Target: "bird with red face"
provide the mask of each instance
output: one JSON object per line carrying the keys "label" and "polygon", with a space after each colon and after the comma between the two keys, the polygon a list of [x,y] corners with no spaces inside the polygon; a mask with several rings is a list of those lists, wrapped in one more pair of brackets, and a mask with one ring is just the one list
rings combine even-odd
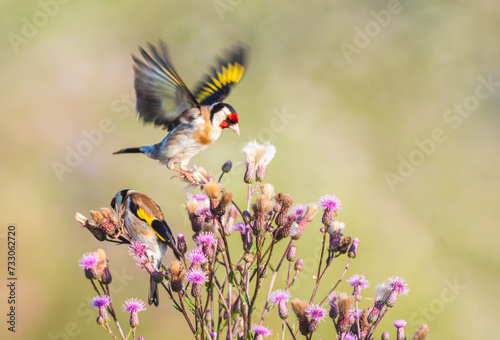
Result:
{"label": "bird with red face", "polygon": [[[190,178],[190,172],[186,169],[191,158],[209,146],[219,138],[223,129],[229,128],[239,135],[238,114],[232,106],[222,101],[228,96],[232,87],[240,81],[244,73],[247,56],[247,51],[243,46],[238,46],[227,52],[225,57],[218,60],[218,66],[213,69],[198,86],[193,93],[188,89],[173,67],[165,43],[160,41],[159,48],[149,44],[149,53],[142,48],[140,50],[143,60],[133,56],[135,76],[136,110],[139,116],[147,123],[151,122],[168,130],[169,134],[159,143],[147,146],[123,149],[114,153],[142,153],[166,165],[169,169],[177,171],[187,178]],[[179,169],[175,168],[175,163],[180,163]]]}

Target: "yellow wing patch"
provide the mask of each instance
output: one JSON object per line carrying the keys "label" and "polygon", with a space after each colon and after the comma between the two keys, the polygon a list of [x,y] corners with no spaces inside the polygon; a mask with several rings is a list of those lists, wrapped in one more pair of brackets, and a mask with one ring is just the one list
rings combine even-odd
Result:
{"label": "yellow wing patch", "polygon": [[150,227],[154,219],[154,216],[150,215],[143,210],[142,208],[138,208],[136,213],[139,218],[144,221],[145,221]]}
{"label": "yellow wing patch", "polygon": [[149,215],[144,209],[140,208],[138,208],[136,213],[139,218],[147,223],[151,228],[158,238],[162,240],[162,241],[166,241],[165,240],[155,229],[152,225],[152,224],[155,219],[156,218],[152,215]]}
{"label": "yellow wing patch", "polygon": [[[222,66],[222,73],[218,72],[217,71],[218,81],[224,85],[231,83],[238,83],[242,76],[245,68],[240,64],[237,62],[233,63],[235,64],[228,64],[227,67]],[[222,86],[217,86],[220,87]]]}
{"label": "yellow wing patch", "polygon": [[229,89],[224,87],[230,87],[240,81],[242,77],[245,70],[244,66],[237,62],[232,63],[228,63],[226,66],[222,66],[220,71],[216,71],[216,73],[207,80],[204,86],[202,86],[200,90],[197,94],[197,101],[200,103],[212,95],[220,92],[220,94],[229,92]]}

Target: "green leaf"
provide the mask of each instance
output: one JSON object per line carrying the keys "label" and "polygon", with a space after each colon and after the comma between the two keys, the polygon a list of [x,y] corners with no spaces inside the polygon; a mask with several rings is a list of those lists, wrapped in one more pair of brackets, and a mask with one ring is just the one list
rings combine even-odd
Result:
{"label": "green leaf", "polygon": [[177,310],[182,314],[183,313],[180,307],[179,307],[175,304],[173,305],[176,310]]}
{"label": "green leaf", "polygon": [[248,306],[249,304],[249,303],[246,298],[244,294],[243,293],[239,293],[239,295],[243,304],[244,305]]}
{"label": "green leaf", "polygon": [[221,307],[225,310],[227,309],[224,302],[222,300],[218,299],[218,302]]}
{"label": "green leaf", "polygon": [[196,305],[187,297],[186,298],[185,296],[184,301],[190,311],[194,311],[196,309]]}
{"label": "green leaf", "polygon": [[256,254],[257,248],[257,246],[255,242],[253,243],[252,244],[250,251],[251,252],[255,254]]}
{"label": "green leaf", "polygon": [[231,284],[235,285],[234,278],[235,273],[232,269],[229,274],[228,279]]}
{"label": "green leaf", "polygon": [[195,331],[197,332],[193,335],[196,337],[201,334],[202,330],[202,328],[200,327]]}
{"label": "green leaf", "polygon": [[223,329],[228,325],[228,319],[224,319],[221,323],[220,329],[222,330]]}
{"label": "green leaf", "polygon": [[237,310],[233,311],[233,312],[231,316],[231,319],[234,325],[234,323],[235,319],[237,315],[241,315],[242,317],[242,312],[240,310]]}

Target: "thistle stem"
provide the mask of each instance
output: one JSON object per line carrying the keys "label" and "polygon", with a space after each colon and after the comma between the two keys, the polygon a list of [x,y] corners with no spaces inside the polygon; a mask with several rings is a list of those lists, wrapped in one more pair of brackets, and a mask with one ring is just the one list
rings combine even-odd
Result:
{"label": "thistle stem", "polygon": [[286,318],[284,321],[285,322],[290,333],[293,339],[296,340],[296,336],[294,335],[293,330],[290,326]]}
{"label": "thistle stem", "polygon": [[166,286],[164,282],[161,282],[162,286],[163,286],[178,309],[181,310],[193,334],[196,334],[196,330],[193,326],[191,321],[185,310],[181,295],[179,294],[179,303],[176,301],[170,289]]}
{"label": "thistle stem", "polygon": [[241,217],[243,217],[243,213],[241,209],[239,207],[234,200],[231,200],[231,201],[233,205],[238,211]]}
{"label": "thistle stem", "polygon": [[[112,303],[111,301],[109,305],[107,308],[109,312],[110,315],[112,316],[115,323],[122,339],[126,339],[126,338],[122,330],[113,307]],[[105,294],[109,296],[110,296],[109,286],[107,285],[103,285],[100,281],[99,283],[104,293]],[[92,282],[93,284],[97,291],[97,289],[93,281]]]}
{"label": "thistle stem", "polygon": [[310,304],[313,301],[317,291],[319,287],[320,282],[324,275],[331,262],[330,260],[326,265],[325,269],[322,274],[321,269],[323,260],[325,245],[326,236],[326,232],[327,231],[323,230],[323,237],[321,254],[320,259],[318,266],[318,271],[315,288],[314,289],[309,302]]}
{"label": "thistle stem", "polygon": [[342,280],[346,273],[351,262],[352,258],[349,258],[349,259],[344,269],[344,270],[336,284],[334,286],[320,303],[320,305],[323,304],[330,294],[335,290]]}
{"label": "thistle stem", "polygon": [[[249,307],[247,325],[248,323],[248,329],[250,329],[252,319],[251,317],[253,309],[257,296],[260,287],[260,283],[261,273],[260,275],[261,254],[259,248],[257,248],[256,256],[257,258],[257,264],[256,262],[257,267],[255,271],[257,276],[256,280],[255,281],[255,286],[254,291],[251,302]],[[260,240],[260,236],[256,236],[256,244],[258,244]]]}
{"label": "thistle stem", "polygon": [[375,331],[378,325],[382,319],[388,311],[389,309],[390,308],[386,306],[383,313],[380,316],[375,324],[376,325],[371,325],[366,337],[365,338],[366,340],[370,339],[371,333],[372,335]]}
{"label": "thistle stem", "polygon": [[[182,311],[184,316],[188,322],[189,325],[191,329],[193,334],[196,334],[196,331],[192,325],[191,321],[188,316],[186,310],[181,293],[181,292],[178,293],[179,299],[180,308]],[[202,326],[203,328],[203,324],[202,322]]]}
{"label": "thistle stem", "polygon": [[292,264],[290,261],[289,263],[287,276],[286,287],[287,292],[289,289],[290,280],[290,276],[291,272]]}
{"label": "thistle stem", "polygon": [[[228,280],[227,279],[228,285],[228,300],[227,305],[224,303],[228,312],[228,329],[227,338],[230,340],[232,339],[232,307],[231,303],[232,285],[229,279],[230,272],[228,266],[228,262],[230,261],[226,261],[226,256],[225,258],[224,253],[222,253],[222,255],[224,262],[227,274]],[[222,301],[224,301],[224,297],[222,296],[221,295]],[[226,251],[228,250],[226,247]],[[227,243],[226,246],[227,248]]]}
{"label": "thistle stem", "polygon": [[360,329],[359,314],[358,301],[355,301],[355,305],[356,319],[357,333],[359,338],[361,335]]}
{"label": "thistle stem", "polygon": [[107,324],[102,325],[103,327],[110,335],[114,340],[117,340],[108,324],[106,323]]}
{"label": "thistle stem", "polygon": [[260,320],[259,325],[263,325],[262,324],[268,311],[269,301],[274,284],[276,277],[281,266],[289,250],[293,243],[293,239],[290,239],[290,241],[278,265],[273,273],[270,284],[267,297],[265,306]]}
{"label": "thistle stem", "polygon": [[105,294],[101,294],[101,292],[100,292],[95,284],[94,280],[91,278],[90,280],[92,284],[94,289],[97,293],[100,297],[101,296]]}

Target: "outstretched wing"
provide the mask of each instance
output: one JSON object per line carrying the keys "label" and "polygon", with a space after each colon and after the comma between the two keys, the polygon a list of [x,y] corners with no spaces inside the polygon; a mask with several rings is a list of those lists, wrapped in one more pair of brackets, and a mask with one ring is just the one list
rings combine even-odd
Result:
{"label": "outstretched wing", "polygon": [[140,47],[140,52],[144,60],[141,60],[133,55],[135,76],[135,80],[134,84],[136,95],[136,109],[140,117],[146,122],[152,122],[156,125],[163,125],[166,129],[171,130],[180,123],[188,123],[201,113],[197,101],[174,69],[169,57],[166,44],[161,40],[158,48],[149,43],[149,53]]}
{"label": "outstretched wing", "polygon": [[211,73],[206,75],[204,80],[199,84],[194,92],[194,95],[198,103],[202,105],[210,105],[214,103],[221,102],[227,97],[232,87],[240,81],[244,73],[248,56],[248,50],[240,45],[231,50],[227,51],[224,58],[219,58],[217,67],[212,69]]}

